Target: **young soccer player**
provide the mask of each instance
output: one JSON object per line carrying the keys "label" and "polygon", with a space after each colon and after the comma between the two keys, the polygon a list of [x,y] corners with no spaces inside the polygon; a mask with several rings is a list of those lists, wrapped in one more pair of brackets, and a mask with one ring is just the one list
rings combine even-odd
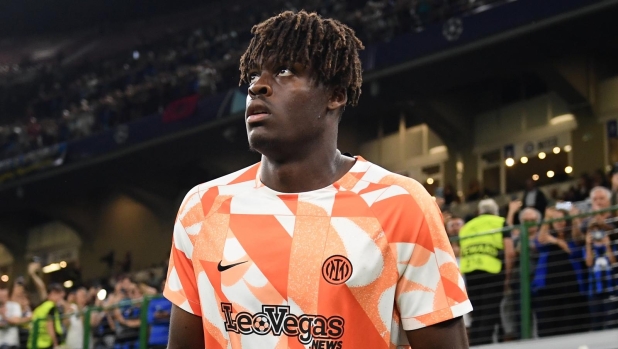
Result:
{"label": "young soccer player", "polygon": [[472,310],[436,203],[418,182],[389,172],[359,157],[342,154],[337,148],[338,124],[346,105],[357,105],[361,90],[362,76],[358,51],[364,48],[350,28],[337,21],[302,11],[298,13],[284,12],[253,27],[253,38],[240,63],[241,83],[249,83],[246,113],[246,125],[250,148],[263,155],[260,163],[195,187],[185,197],[176,220],[168,277],[164,294],[173,304],[169,348],[241,348],[245,349],[314,348],[413,348],[468,348],[462,315]]}

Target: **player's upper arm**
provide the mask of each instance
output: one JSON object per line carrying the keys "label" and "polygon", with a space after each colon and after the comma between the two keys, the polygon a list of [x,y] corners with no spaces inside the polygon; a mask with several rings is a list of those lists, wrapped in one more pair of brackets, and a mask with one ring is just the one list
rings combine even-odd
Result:
{"label": "player's upper arm", "polygon": [[406,335],[412,348],[417,349],[465,349],[469,348],[464,322],[462,317],[457,318],[442,322],[426,327],[410,331],[406,331]]}
{"label": "player's upper arm", "polygon": [[197,190],[193,189],[184,199],[178,214],[174,227],[172,245],[169,262],[168,273],[163,294],[169,301],[185,310],[197,316],[202,316],[200,305],[199,293],[196,276],[196,272],[192,257],[194,248],[193,242],[191,236],[187,233],[186,228],[202,222],[204,218],[201,204]]}
{"label": "player's upper arm", "polygon": [[[395,185],[387,189],[372,205],[372,210],[380,222],[391,247],[396,253],[399,276],[396,282],[395,303],[400,316],[400,326],[414,342],[421,341],[418,346],[412,342],[412,348],[440,348],[433,339],[427,342],[422,338],[443,337],[435,341],[451,338],[459,339],[459,326],[450,326],[452,319],[457,319],[472,310],[452,247],[445,230],[441,213],[434,200],[418,182],[400,177],[390,177]],[[463,331],[464,345],[465,346],[465,331]],[[455,320],[456,325],[462,320]]]}
{"label": "player's upper arm", "polygon": [[168,349],[188,349],[205,348],[202,321],[201,317],[189,313],[183,310],[176,305],[172,305],[169,336]]}

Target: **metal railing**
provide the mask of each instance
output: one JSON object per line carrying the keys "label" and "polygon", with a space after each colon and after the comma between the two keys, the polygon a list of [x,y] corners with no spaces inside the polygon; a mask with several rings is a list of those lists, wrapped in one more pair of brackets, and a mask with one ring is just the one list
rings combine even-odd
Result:
{"label": "metal railing", "polygon": [[[608,226],[604,232],[608,237],[614,234],[609,244],[609,251],[618,256],[618,224],[613,225],[618,220],[613,213],[618,211],[618,205],[606,209],[575,215],[569,215],[554,219],[547,219],[539,223],[526,222],[520,225],[487,231],[461,238],[451,236],[451,242],[457,244],[466,239],[497,234],[518,233],[517,254],[510,284],[518,288],[506,291],[508,285],[501,291],[499,283],[506,280],[498,276],[482,272],[471,272],[464,275],[474,310],[471,314],[470,336],[471,344],[486,344],[494,342],[496,338],[488,338],[496,335],[494,324],[499,321],[498,328],[515,327],[510,329],[513,333],[497,333],[509,340],[524,339],[569,333],[614,328],[618,328],[618,264],[606,265],[608,290],[601,300],[597,299],[593,290],[594,276],[596,265],[586,265],[586,235],[579,231],[581,224],[580,220],[610,213],[610,217],[602,220]],[[558,247],[547,247],[557,243],[553,238],[551,243],[542,243],[538,241],[542,228],[551,235],[554,222],[570,221],[572,229],[577,230],[577,235],[573,232],[564,235],[568,237],[562,245],[568,245],[569,255]],[[486,314],[496,307],[496,302],[499,303],[500,320]],[[574,299],[573,304],[567,305],[559,297]],[[555,318],[556,310],[564,315],[560,318]],[[508,303],[512,309],[506,311],[503,306]],[[577,284],[573,280],[572,275],[576,276]],[[491,288],[495,294],[488,293]],[[505,322],[510,322],[509,326],[505,326]],[[479,323],[485,327],[479,329]],[[475,311],[477,316],[475,326]],[[493,297],[493,301],[486,301]],[[561,272],[555,270],[566,270]]]}

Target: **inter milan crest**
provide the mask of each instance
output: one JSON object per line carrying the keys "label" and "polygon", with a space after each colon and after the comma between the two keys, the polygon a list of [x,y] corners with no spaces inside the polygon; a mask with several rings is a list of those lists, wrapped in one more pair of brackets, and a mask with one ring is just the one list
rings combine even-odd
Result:
{"label": "inter milan crest", "polygon": [[323,264],[322,269],[322,274],[324,279],[328,282],[335,285],[343,284],[351,277],[353,269],[351,262],[345,257],[340,255],[333,255],[326,260]]}

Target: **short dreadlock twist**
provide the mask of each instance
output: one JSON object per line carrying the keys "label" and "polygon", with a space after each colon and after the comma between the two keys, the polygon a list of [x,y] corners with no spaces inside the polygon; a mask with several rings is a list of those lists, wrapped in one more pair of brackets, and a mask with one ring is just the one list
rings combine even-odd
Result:
{"label": "short dreadlock twist", "polygon": [[346,88],[349,104],[353,106],[357,104],[361,93],[362,75],[361,63],[357,51],[364,49],[362,42],[356,37],[353,30],[341,22],[331,19],[324,19],[315,13],[308,13],[303,10],[297,13],[286,11],[263,22],[254,26],[251,31],[253,36],[247,49],[240,59],[240,84],[249,82],[249,70],[255,67],[259,59],[264,59],[271,54],[275,56],[278,62],[295,62],[311,67],[316,75],[317,81],[327,86]]}

